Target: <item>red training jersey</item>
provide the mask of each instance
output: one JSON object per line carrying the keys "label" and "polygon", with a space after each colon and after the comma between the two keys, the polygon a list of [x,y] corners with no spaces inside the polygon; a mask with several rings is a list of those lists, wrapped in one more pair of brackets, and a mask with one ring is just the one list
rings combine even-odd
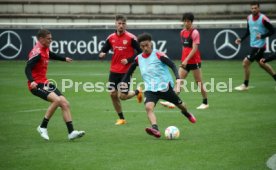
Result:
{"label": "red training jersey", "polygon": [[[45,83],[48,81],[46,75],[48,66],[49,58],[49,48],[46,48],[42,46],[38,41],[31,51],[28,56],[28,60],[30,60],[34,57],[38,57],[40,54],[41,58],[40,59],[32,69],[32,74],[33,80],[37,83]],[[30,90],[30,81],[28,81],[28,86]]]}
{"label": "red training jersey", "polygon": [[127,72],[129,68],[131,63],[129,63],[126,65],[121,64],[121,60],[124,59],[128,59],[132,57],[135,53],[135,51],[132,45],[133,38],[136,42],[137,40],[136,36],[126,31],[123,34],[119,35],[116,33],[111,34],[107,39],[112,48],[114,53],[112,57],[111,62],[110,70],[111,72],[120,73],[125,73]]}
{"label": "red training jersey", "polygon": [[[181,61],[183,62],[185,60],[192,50],[192,44],[194,43],[199,45],[200,43],[200,36],[198,30],[194,29],[189,30],[183,29],[180,33],[180,35],[182,43],[182,56]],[[197,50],[190,60],[188,60],[188,64],[196,64],[201,62],[201,58],[200,53],[198,48]],[[185,42],[189,43],[186,45],[184,45]]]}

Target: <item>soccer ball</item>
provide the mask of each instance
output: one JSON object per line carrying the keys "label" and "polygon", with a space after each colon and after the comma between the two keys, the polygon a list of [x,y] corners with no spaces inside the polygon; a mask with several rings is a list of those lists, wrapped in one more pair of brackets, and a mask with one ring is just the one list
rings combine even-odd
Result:
{"label": "soccer ball", "polygon": [[166,139],[169,139],[170,140],[179,138],[180,134],[180,132],[178,128],[174,126],[170,126],[166,128],[165,131],[165,135]]}

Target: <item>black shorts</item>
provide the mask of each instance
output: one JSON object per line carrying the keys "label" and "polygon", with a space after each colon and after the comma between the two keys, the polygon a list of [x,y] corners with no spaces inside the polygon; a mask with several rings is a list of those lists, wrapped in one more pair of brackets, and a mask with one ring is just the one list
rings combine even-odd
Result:
{"label": "black shorts", "polygon": [[62,95],[60,91],[57,89],[55,85],[51,84],[51,83],[46,86],[42,83],[40,83],[37,85],[37,89],[32,89],[31,92],[32,94],[41,98],[47,101],[48,101],[47,98],[48,95],[52,92],[53,92],[57,95],[60,96]]}
{"label": "black shorts", "polygon": [[251,51],[250,56],[249,54],[246,58],[251,62],[258,61],[260,61],[260,59],[264,57],[264,54],[265,48],[251,48]]}
{"label": "black shorts", "polygon": [[149,102],[154,102],[156,106],[156,102],[157,103],[159,99],[162,99],[172,103],[176,105],[182,104],[182,101],[177,94],[176,94],[171,86],[172,85],[169,85],[169,89],[168,90],[163,92],[161,91],[154,92],[150,91],[146,91],[144,92],[145,98],[145,102],[144,102],[145,104]]}
{"label": "black shorts", "polygon": [[130,76],[127,80],[127,86],[125,87],[120,87],[120,83],[121,83],[123,78],[125,74],[126,73],[118,73],[110,72],[109,77],[109,81],[108,90],[111,92],[115,90],[119,91],[123,93],[126,93],[127,94],[129,90],[130,82]]}
{"label": "black shorts", "polygon": [[201,68],[201,63],[198,63],[194,64],[187,64],[185,68],[181,67],[182,68],[188,72],[191,70],[195,70]]}

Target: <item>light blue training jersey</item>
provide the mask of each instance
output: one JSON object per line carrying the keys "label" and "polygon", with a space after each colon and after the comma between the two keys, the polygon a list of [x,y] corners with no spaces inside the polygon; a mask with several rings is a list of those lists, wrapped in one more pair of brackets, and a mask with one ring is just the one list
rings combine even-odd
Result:
{"label": "light blue training jersey", "polygon": [[151,91],[153,92],[162,91],[168,88],[169,82],[173,88],[174,85],[173,80],[168,66],[161,61],[158,57],[158,55],[163,54],[157,51],[159,50],[154,49],[150,55],[150,56],[146,58],[141,55],[143,54],[139,54],[137,57],[140,70],[143,79],[145,84],[145,91]]}
{"label": "light blue training jersey", "polygon": [[260,48],[264,47],[265,43],[265,39],[258,39],[256,38],[257,34],[262,34],[260,35],[267,33],[268,31],[265,27],[262,22],[264,15],[262,14],[261,13],[258,19],[259,20],[254,21],[253,18],[253,14],[249,15],[248,20],[250,35],[250,46],[253,47]]}

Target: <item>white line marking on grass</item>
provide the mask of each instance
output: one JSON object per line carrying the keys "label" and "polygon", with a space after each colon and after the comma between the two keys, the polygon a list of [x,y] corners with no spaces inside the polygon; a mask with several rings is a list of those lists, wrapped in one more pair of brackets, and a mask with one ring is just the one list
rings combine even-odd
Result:
{"label": "white line marking on grass", "polygon": [[268,168],[273,169],[271,170],[276,170],[276,154],[274,154],[274,155],[270,157],[266,163]]}
{"label": "white line marking on grass", "polygon": [[33,109],[27,110],[17,111],[16,113],[29,112],[43,111],[46,111],[45,107],[44,109]]}

